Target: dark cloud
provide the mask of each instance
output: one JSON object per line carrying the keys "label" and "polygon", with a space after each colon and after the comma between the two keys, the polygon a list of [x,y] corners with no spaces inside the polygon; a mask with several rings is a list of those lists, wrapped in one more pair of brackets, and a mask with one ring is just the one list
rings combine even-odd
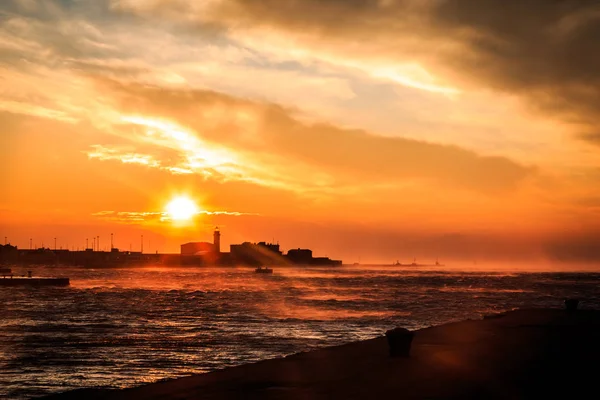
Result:
{"label": "dark cloud", "polygon": [[455,65],[457,69],[464,68],[497,89],[517,92],[525,96],[535,105],[551,113],[555,113],[571,121],[592,125],[597,124],[600,107],[600,54],[597,50],[600,42],[600,3],[596,1],[553,1],[531,0],[512,2],[454,0],[444,2],[435,10],[434,19],[439,25],[440,30],[449,29],[454,35],[471,30],[472,34],[463,34],[462,39],[470,52],[466,57],[457,57],[448,61]]}
{"label": "dark cloud", "polygon": [[517,94],[527,99],[532,106],[552,116],[579,125],[582,137],[596,143],[596,135],[586,133],[599,122],[600,106],[600,3],[595,0],[551,1],[547,0],[498,1],[494,0],[398,1],[338,0],[323,1],[315,0],[238,0],[225,3],[215,14],[226,24],[253,27],[270,26],[306,37],[311,35],[320,38],[319,46],[331,45],[329,50],[337,52],[352,48],[354,54],[343,54],[349,57],[384,57],[392,61],[414,57],[424,62],[434,71],[447,77],[476,82],[498,90]]}
{"label": "dark cloud", "polygon": [[433,180],[445,185],[463,187],[488,192],[510,188],[534,171],[530,168],[520,165],[504,157],[488,157],[480,156],[473,152],[453,146],[446,146],[408,139],[377,136],[365,131],[344,129],[332,125],[322,124],[303,124],[292,118],[283,109],[271,107],[265,119],[265,131],[271,144],[280,152],[288,153],[307,162],[346,172],[356,176],[377,181],[401,180],[415,178]]}
{"label": "dark cloud", "polygon": [[[183,1],[113,1],[81,2],[70,0],[35,2],[36,7],[25,7],[18,1],[9,1],[0,8],[0,25],[15,37],[21,37],[23,33],[9,22],[16,17],[26,18],[35,37],[50,51],[50,57],[77,59],[72,67],[87,70],[98,69],[80,58],[128,58],[117,50],[95,45],[102,42],[102,38],[76,24],[83,21],[97,28],[99,32],[110,32],[124,26],[161,24],[180,31],[192,22],[200,36],[210,36],[212,40],[223,40],[221,33],[229,30],[233,39],[238,28],[268,28],[295,35],[297,43],[333,52],[342,57],[385,60],[391,63],[416,60],[422,63],[437,76],[459,86],[471,83],[522,96],[534,108],[548,115],[573,124],[582,138],[598,144],[596,129],[600,112],[600,54],[597,50],[600,39],[600,3],[596,0],[533,0],[511,1],[480,0],[231,0],[218,3],[208,10]],[[2,56],[5,60],[19,56],[8,52]],[[136,17],[134,13],[146,13],[143,19]],[[174,19],[184,24],[168,24]],[[124,71],[134,75],[140,71]]]}
{"label": "dark cloud", "polygon": [[[22,70],[30,69],[36,66],[47,66],[53,69],[68,68],[94,73],[105,71],[112,76],[133,76],[142,72],[140,65],[126,65],[135,61],[130,49],[118,42],[119,38],[134,37],[138,29],[143,33],[156,28],[156,23],[146,22],[133,16],[114,13],[110,7],[110,0],[85,1],[71,0],[24,1],[7,0],[0,5],[0,38],[13,46],[0,46],[0,65],[15,66]],[[120,66],[102,64],[104,60],[121,60]]]}
{"label": "dark cloud", "polygon": [[93,58],[126,57],[124,52],[108,46],[104,42],[104,33],[114,29],[116,21],[110,21],[106,1],[90,2],[64,1],[22,2],[10,0],[0,6],[0,37],[15,44],[14,48],[0,48],[0,64],[18,64],[20,68],[28,68],[30,63],[38,65],[46,65],[56,68],[65,65],[70,65],[71,60],[79,58]]}
{"label": "dark cloud", "polygon": [[588,141],[594,143],[598,145],[600,145],[600,132],[596,132],[589,132],[582,135],[583,138]]}

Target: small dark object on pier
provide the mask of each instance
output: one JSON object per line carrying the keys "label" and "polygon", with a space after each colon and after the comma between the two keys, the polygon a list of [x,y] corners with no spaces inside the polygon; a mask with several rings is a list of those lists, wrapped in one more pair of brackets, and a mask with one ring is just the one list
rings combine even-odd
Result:
{"label": "small dark object on pier", "polygon": [[485,320],[492,319],[496,319],[505,317],[508,314],[505,312],[501,313],[499,313],[484,315],[483,318]]}
{"label": "small dark object on pier", "polygon": [[408,330],[403,328],[394,328],[394,329],[386,331],[386,335],[389,347],[391,357],[409,357],[410,349],[414,334]]}
{"label": "small dark object on pier", "polygon": [[579,300],[577,299],[566,299],[564,300],[565,306],[567,311],[573,311],[577,310],[578,304],[579,304]]}

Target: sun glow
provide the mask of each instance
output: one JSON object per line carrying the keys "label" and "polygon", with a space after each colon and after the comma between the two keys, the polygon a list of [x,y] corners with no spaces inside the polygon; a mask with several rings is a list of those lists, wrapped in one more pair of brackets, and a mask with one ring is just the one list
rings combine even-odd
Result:
{"label": "sun glow", "polygon": [[179,221],[187,221],[193,218],[199,211],[198,207],[194,201],[187,197],[181,196],[176,197],[169,202],[166,207],[166,211],[168,215],[172,220]]}

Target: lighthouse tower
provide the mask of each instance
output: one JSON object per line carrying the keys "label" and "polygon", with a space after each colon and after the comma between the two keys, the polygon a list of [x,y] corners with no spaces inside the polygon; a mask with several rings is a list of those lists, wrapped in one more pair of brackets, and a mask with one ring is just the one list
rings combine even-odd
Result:
{"label": "lighthouse tower", "polygon": [[214,231],[213,238],[214,252],[218,254],[220,253],[220,235],[221,237],[220,231],[218,227],[216,227]]}

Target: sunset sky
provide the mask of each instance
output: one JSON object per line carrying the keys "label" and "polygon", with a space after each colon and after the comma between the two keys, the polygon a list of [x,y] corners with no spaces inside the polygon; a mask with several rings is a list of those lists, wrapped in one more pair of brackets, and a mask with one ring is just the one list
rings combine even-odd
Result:
{"label": "sunset sky", "polygon": [[[316,254],[344,260],[383,262],[422,260],[600,260],[600,6],[597,1],[387,0],[1,0],[0,7],[0,233],[16,246],[42,245],[83,248],[87,237],[100,236],[100,247],[107,248],[113,232],[117,248],[139,250],[143,234],[145,251],[178,252],[180,242],[212,240],[212,228],[221,227],[223,247],[243,241],[278,240],[283,248],[310,247]],[[198,206],[192,221],[174,221],[166,206],[177,196],[191,200]]]}

